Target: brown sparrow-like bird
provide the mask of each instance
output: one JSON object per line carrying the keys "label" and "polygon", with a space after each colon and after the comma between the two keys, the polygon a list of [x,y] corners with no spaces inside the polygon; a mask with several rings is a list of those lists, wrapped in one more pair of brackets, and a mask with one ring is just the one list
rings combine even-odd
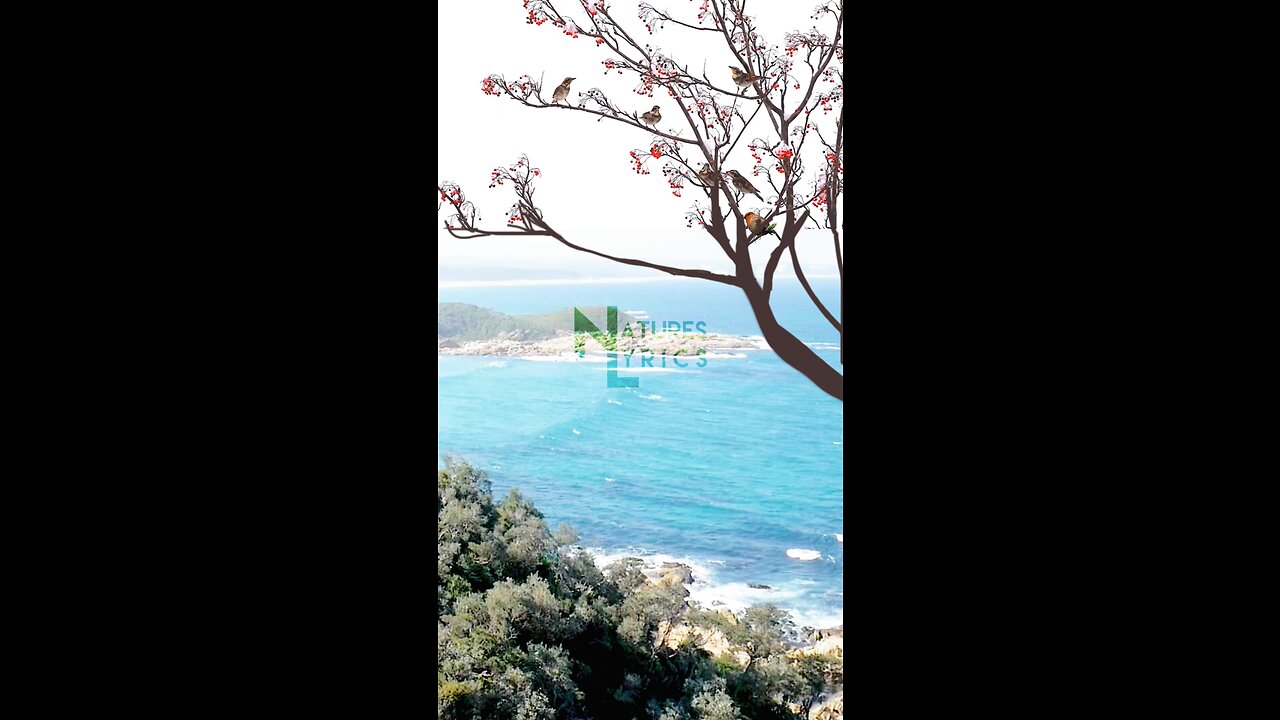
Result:
{"label": "brown sparrow-like bird", "polygon": [[720,183],[719,179],[716,173],[712,171],[708,164],[704,163],[702,167],[698,172],[698,178],[707,188],[717,187]]}
{"label": "brown sparrow-like bird", "polygon": [[746,88],[761,80],[761,78],[753,74],[747,73],[733,66],[729,66],[733,76],[733,80],[740,88]]}
{"label": "brown sparrow-like bird", "polygon": [[552,97],[552,102],[558,102],[566,99],[570,89],[570,84],[576,78],[568,77],[554,90]]}
{"label": "brown sparrow-like bird", "polygon": [[644,124],[655,127],[661,120],[660,106],[655,105],[650,112],[646,112],[641,115],[641,119]]}
{"label": "brown sparrow-like bird", "polygon": [[763,198],[755,187],[744,177],[737,170],[728,170],[726,173],[729,177],[735,189],[743,193],[749,193],[754,194],[763,202]]}

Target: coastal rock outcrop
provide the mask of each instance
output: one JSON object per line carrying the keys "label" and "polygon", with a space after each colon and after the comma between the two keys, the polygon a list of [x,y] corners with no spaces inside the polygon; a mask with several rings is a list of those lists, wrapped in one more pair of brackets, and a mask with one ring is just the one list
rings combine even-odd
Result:
{"label": "coastal rock outcrop", "polygon": [[[533,357],[538,356],[574,356],[574,339],[572,333],[562,333],[550,338],[539,339],[527,331],[506,331],[486,340],[471,340],[457,343],[452,340],[438,339],[438,354],[449,355]],[[670,334],[651,335],[643,338],[623,336],[617,339],[617,350],[629,356],[636,355],[632,362],[639,362],[638,356],[645,355],[675,357],[680,350],[682,361],[690,361],[697,357],[700,351],[707,352],[761,349],[758,341],[748,338],[716,334]],[[584,352],[591,356],[602,355],[607,350],[593,338],[587,338],[584,345]]]}

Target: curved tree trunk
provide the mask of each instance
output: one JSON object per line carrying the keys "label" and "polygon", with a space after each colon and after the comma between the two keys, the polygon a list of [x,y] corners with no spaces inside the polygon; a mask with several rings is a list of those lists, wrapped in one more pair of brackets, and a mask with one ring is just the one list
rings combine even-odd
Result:
{"label": "curved tree trunk", "polygon": [[762,289],[752,281],[743,290],[751,306],[763,336],[768,344],[782,360],[803,374],[825,392],[840,401],[844,399],[842,374],[828,364],[810,348],[779,324]]}

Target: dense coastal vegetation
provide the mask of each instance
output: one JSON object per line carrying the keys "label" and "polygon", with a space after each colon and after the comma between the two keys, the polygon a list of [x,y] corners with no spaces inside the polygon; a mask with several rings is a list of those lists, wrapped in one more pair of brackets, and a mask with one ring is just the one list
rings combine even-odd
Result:
{"label": "dense coastal vegetation", "polygon": [[838,689],[843,681],[842,650],[830,655],[798,642],[789,614],[773,606],[756,606],[738,614],[689,606],[688,599],[689,568],[674,564],[656,577],[645,576],[639,560],[630,557],[599,569],[591,556],[572,545],[578,539],[567,524],[552,532],[535,506],[513,489],[503,501],[494,503],[486,473],[463,462],[449,459],[438,473],[438,717],[471,720],[711,720],[839,717],[834,706],[810,713],[821,696]]}

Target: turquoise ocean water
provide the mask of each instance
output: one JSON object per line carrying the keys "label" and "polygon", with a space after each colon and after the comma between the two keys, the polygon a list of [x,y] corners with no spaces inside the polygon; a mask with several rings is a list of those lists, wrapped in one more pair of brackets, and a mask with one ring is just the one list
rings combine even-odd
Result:
{"label": "turquoise ocean water", "polygon": [[[708,606],[717,601],[734,608],[769,601],[792,611],[800,625],[823,627],[843,622],[843,442],[843,407],[767,350],[715,351],[703,367],[620,370],[620,375],[640,377],[639,388],[607,388],[603,362],[508,358],[439,357],[438,454],[456,454],[488,470],[497,497],[515,486],[534,501],[553,525],[568,521],[580,535],[580,544],[606,559],[628,555],[686,562],[694,567],[693,597]],[[709,332],[754,336],[759,332],[739,291],[705,282],[675,280],[641,284],[439,289],[439,301],[471,303],[511,313],[541,313],[573,306],[614,304],[624,311],[645,311],[653,321],[705,321]],[[837,336],[793,282],[774,290],[778,315],[828,362],[838,366]],[[834,311],[840,295],[836,281],[817,281],[814,287]]]}

